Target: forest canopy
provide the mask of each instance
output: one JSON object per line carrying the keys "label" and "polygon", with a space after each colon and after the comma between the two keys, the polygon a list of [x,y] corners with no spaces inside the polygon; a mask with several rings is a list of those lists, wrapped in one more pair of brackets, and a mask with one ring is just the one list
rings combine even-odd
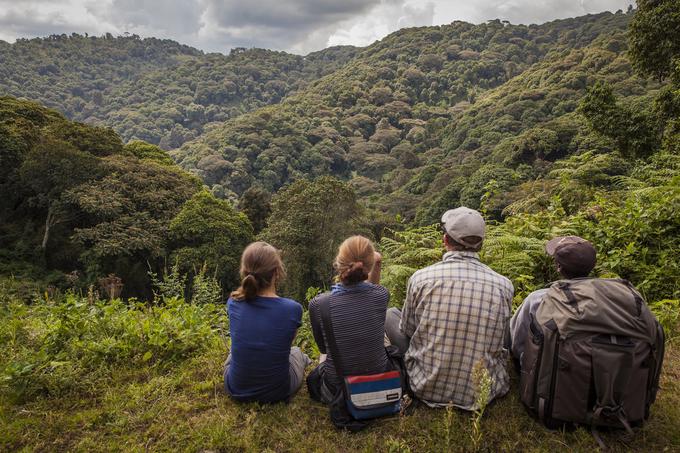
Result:
{"label": "forest canopy", "polygon": [[[669,3],[641,2],[639,11],[605,13],[527,26],[492,20],[478,25],[463,23],[400,30],[365,48],[335,47],[303,56],[258,49],[233,49],[229,55],[209,54],[166,40],[105,36],[60,35],[0,45],[2,57],[17,64],[2,67],[1,92],[36,99],[63,112],[77,123],[39,105],[9,97],[3,98],[3,184],[12,195],[3,201],[3,210],[15,220],[2,225],[6,259],[23,263],[28,273],[38,269],[64,284],[65,274],[78,271],[83,287],[111,274],[121,278],[127,295],[149,295],[157,279],[177,273],[190,279],[206,271],[227,290],[236,286],[239,249],[255,237],[272,241],[282,250],[292,273],[285,290],[303,299],[308,288],[329,285],[334,246],[347,234],[361,232],[377,240],[433,224],[448,207],[464,205],[481,210],[491,224],[508,225],[525,218],[530,224],[548,213],[560,213],[554,221],[589,222],[605,210],[631,209],[655,187],[673,187],[677,146],[677,84],[673,35],[657,36],[649,24],[662,15],[673,31]],[[642,281],[656,298],[673,287],[622,258],[602,271]],[[545,268],[516,276],[527,288],[544,283],[550,274]],[[667,256],[644,241],[650,271]],[[656,211],[675,217],[673,193]],[[618,239],[605,248],[608,257],[625,244]],[[662,54],[651,51],[654,42],[664,43]],[[662,230],[674,238],[672,220]]]}

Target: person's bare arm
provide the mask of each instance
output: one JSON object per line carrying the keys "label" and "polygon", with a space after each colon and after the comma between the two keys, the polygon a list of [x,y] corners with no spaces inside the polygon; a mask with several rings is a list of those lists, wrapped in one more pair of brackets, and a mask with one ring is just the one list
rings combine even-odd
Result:
{"label": "person's bare arm", "polygon": [[382,257],[379,252],[374,252],[374,257],[375,259],[374,266],[369,274],[368,281],[376,285],[380,283],[381,271],[381,267]]}

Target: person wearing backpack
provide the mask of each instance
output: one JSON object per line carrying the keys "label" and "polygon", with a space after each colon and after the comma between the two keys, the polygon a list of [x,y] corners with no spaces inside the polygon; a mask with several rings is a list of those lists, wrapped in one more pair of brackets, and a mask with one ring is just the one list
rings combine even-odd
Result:
{"label": "person wearing backpack", "polygon": [[622,428],[632,433],[631,427],[642,424],[649,416],[650,407],[656,398],[664,353],[664,331],[632,283],[622,279],[587,277],[595,265],[596,253],[592,244],[576,235],[551,239],[546,246],[546,253],[553,257],[558,270],[565,278],[553,283],[546,290],[530,295],[513,319],[511,336],[512,350],[520,365],[520,399],[530,412],[549,428],[558,428],[585,424],[590,426],[600,446],[604,445],[597,432],[599,427]]}
{"label": "person wearing backpack", "polygon": [[[565,279],[579,279],[588,277],[596,265],[596,250],[590,242],[577,236],[567,236],[563,237],[556,237],[547,243],[545,249],[547,254],[553,257],[558,274]],[[515,312],[510,321],[510,352],[519,365],[524,349],[524,345],[527,337],[530,333],[531,316],[535,316],[544,295],[548,292],[550,288],[542,288],[529,294]]]}
{"label": "person wearing backpack", "polygon": [[331,406],[331,420],[338,427],[357,430],[366,425],[361,420],[399,412],[401,395],[401,375],[396,364],[389,355],[384,345],[385,315],[389,298],[387,289],[380,285],[381,257],[375,250],[370,240],[362,236],[352,236],[341,243],[334,265],[337,275],[337,282],[330,291],[317,296],[309,302],[309,311],[313,335],[321,353],[320,362],[307,378],[307,385],[311,398]]}
{"label": "person wearing backpack", "polygon": [[508,355],[502,344],[508,328],[514,289],[509,279],[495,272],[480,261],[479,255],[485,235],[485,221],[479,212],[465,207],[445,211],[442,217],[443,242],[447,251],[441,261],[414,273],[409,279],[402,313],[394,307],[387,311],[386,333],[391,343],[405,353],[405,363],[410,389],[416,398],[433,407],[453,406],[465,410],[477,409],[477,386],[474,370],[480,367],[486,368],[492,381],[489,400],[505,395],[511,387],[506,365]]}
{"label": "person wearing backpack", "polygon": [[224,378],[225,391],[236,401],[270,403],[290,400],[302,384],[305,369],[312,361],[297,347],[290,347],[301,324],[302,306],[294,300],[279,297],[276,292],[276,286],[286,275],[278,250],[266,242],[256,242],[247,246],[242,255],[240,273],[242,280],[240,287],[232,293],[227,303],[227,308],[230,324],[231,350],[225,365]]}

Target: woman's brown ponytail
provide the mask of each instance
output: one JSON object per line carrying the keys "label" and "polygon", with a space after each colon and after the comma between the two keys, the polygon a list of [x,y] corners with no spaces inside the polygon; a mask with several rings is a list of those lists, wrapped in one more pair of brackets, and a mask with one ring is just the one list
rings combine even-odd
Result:
{"label": "woman's brown ponytail", "polygon": [[231,293],[231,297],[236,300],[249,300],[254,298],[263,290],[269,287],[274,279],[281,281],[285,276],[285,272],[281,258],[277,249],[265,242],[253,242],[246,247],[242,255],[240,273],[241,279],[241,284],[239,288]]}
{"label": "woman's brown ponytail", "polygon": [[[240,288],[243,297],[234,297],[236,298],[252,299],[252,298],[256,297],[257,293],[259,289],[256,278],[252,274],[248,274],[244,279],[243,277]],[[232,298],[234,295],[232,293]]]}

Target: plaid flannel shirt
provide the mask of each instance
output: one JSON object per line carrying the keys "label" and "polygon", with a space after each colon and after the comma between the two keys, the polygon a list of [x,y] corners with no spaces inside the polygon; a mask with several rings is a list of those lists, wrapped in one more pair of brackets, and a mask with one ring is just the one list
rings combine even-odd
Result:
{"label": "plaid flannel shirt", "polygon": [[410,346],[404,357],[411,387],[416,396],[431,406],[454,406],[467,410],[474,410],[477,388],[472,375],[475,365],[481,362],[487,369],[492,380],[490,399],[503,395],[509,391],[509,377],[506,369],[507,351],[502,347],[509,320],[514,289],[510,280],[481,263],[477,253],[452,251],[445,254],[442,261],[418,271],[409,279],[400,327],[401,331],[410,338]]}

